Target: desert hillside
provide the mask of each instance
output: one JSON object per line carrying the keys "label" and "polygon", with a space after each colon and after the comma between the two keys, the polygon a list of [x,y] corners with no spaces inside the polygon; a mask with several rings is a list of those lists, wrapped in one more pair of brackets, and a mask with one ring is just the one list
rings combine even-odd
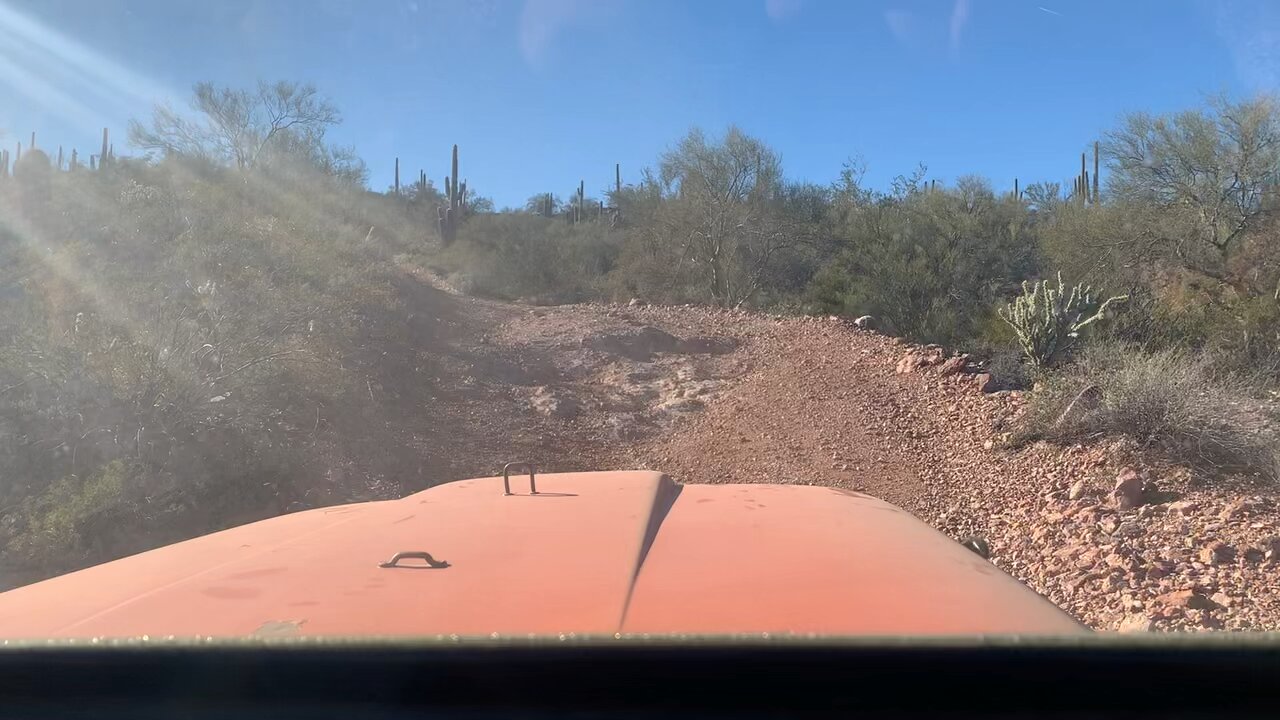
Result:
{"label": "desert hillside", "polygon": [[1064,156],[1071,183],[932,176],[924,166],[873,188],[855,158],[833,178],[789,177],[780,152],[734,125],[714,134],[694,127],[642,168],[601,160],[608,182],[591,196],[581,176],[567,198],[540,187],[521,205],[496,208],[460,145],[432,141],[432,156],[394,160],[390,185],[378,191],[356,150],[330,141],[342,114],[313,84],[264,81],[245,88],[196,83],[189,116],[160,107],[129,124],[127,144],[104,128],[99,152],[82,155],[33,132],[0,153],[0,590],[254,520],[314,507],[396,497],[455,479],[492,475],[508,461],[532,461],[542,472],[632,468],[660,469],[682,483],[761,482],[842,486],[894,502],[959,541],[987,544],[992,561],[1095,628],[1132,630],[1280,630],[1280,192],[1280,104],[1268,96],[1216,98],[1175,114],[1132,113]]}

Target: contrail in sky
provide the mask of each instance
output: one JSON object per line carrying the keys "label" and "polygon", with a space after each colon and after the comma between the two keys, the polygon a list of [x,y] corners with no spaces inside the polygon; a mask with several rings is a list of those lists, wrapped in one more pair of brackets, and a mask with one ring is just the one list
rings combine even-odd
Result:
{"label": "contrail in sky", "polygon": [[1046,13],[1056,16],[1062,16],[1062,13],[1042,6],[1038,6],[1038,9]]}

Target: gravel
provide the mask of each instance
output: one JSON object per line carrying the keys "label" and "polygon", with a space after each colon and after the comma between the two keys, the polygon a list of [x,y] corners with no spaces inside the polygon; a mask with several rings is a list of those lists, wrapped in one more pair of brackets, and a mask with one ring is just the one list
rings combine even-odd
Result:
{"label": "gravel", "polygon": [[[836,486],[866,492],[901,506],[956,539],[977,536],[990,544],[992,562],[1096,629],[1141,632],[1181,630],[1280,630],[1280,503],[1274,488],[1231,478],[1198,479],[1189,470],[1164,463],[1124,440],[1105,440],[1086,445],[1007,447],[1010,430],[1027,397],[1017,390],[984,394],[981,368],[938,347],[919,348],[838,318],[802,318],[693,307],[585,305],[530,309],[489,303],[483,310],[502,317],[485,336],[489,348],[505,356],[535,358],[553,370],[519,391],[515,410],[497,402],[478,410],[489,424],[508,418],[510,437],[526,437],[547,468],[652,468],[687,483],[763,482]],[[511,452],[502,437],[477,439],[477,459]],[[545,435],[557,438],[554,448],[534,442]]]}

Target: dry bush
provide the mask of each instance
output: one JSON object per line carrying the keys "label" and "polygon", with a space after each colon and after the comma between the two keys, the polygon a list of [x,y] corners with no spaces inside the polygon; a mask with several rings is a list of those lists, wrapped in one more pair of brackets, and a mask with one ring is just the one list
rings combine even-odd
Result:
{"label": "dry bush", "polygon": [[1035,391],[1013,440],[1018,443],[1039,439],[1061,442],[1076,442],[1106,435],[1125,435],[1178,461],[1204,469],[1251,472],[1273,480],[1277,477],[1276,419],[1272,410],[1254,396],[1250,385],[1217,369],[1210,355],[1172,350],[1145,353],[1120,344],[1102,343],[1089,347],[1076,364],[1045,380]]}
{"label": "dry bush", "polygon": [[615,267],[618,250],[618,239],[612,236],[607,223],[588,222],[573,224],[559,218],[550,219],[530,214],[482,214],[470,218],[461,226],[457,240],[443,252],[437,261],[457,290],[471,294],[510,300],[531,299],[543,303],[580,302],[600,297],[605,276]]}

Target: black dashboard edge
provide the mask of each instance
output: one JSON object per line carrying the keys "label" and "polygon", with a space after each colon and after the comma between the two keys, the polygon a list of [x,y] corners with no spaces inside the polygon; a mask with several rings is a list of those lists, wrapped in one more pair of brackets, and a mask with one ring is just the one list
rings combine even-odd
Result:
{"label": "black dashboard edge", "polygon": [[471,714],[519,710],[531,715],[589,711],[597,714],[655,712],[757,715],[846,713],[976,715],[1007,714],[1176,715],[1250,711],[1271,716],[1280,705],[1280,641],[1268,636],[1241,642],[930,642],[780,643],[686,642],[588,643],[389,643],[151,644],[108,647],[27,645],[0,649],[0,701],[8,713],[40,714],[114,708],[141,716],[159,708],[251,713],[254,708],[288,708],[305,716],[307,709],[337,708],[400,712],[440,711]]}

